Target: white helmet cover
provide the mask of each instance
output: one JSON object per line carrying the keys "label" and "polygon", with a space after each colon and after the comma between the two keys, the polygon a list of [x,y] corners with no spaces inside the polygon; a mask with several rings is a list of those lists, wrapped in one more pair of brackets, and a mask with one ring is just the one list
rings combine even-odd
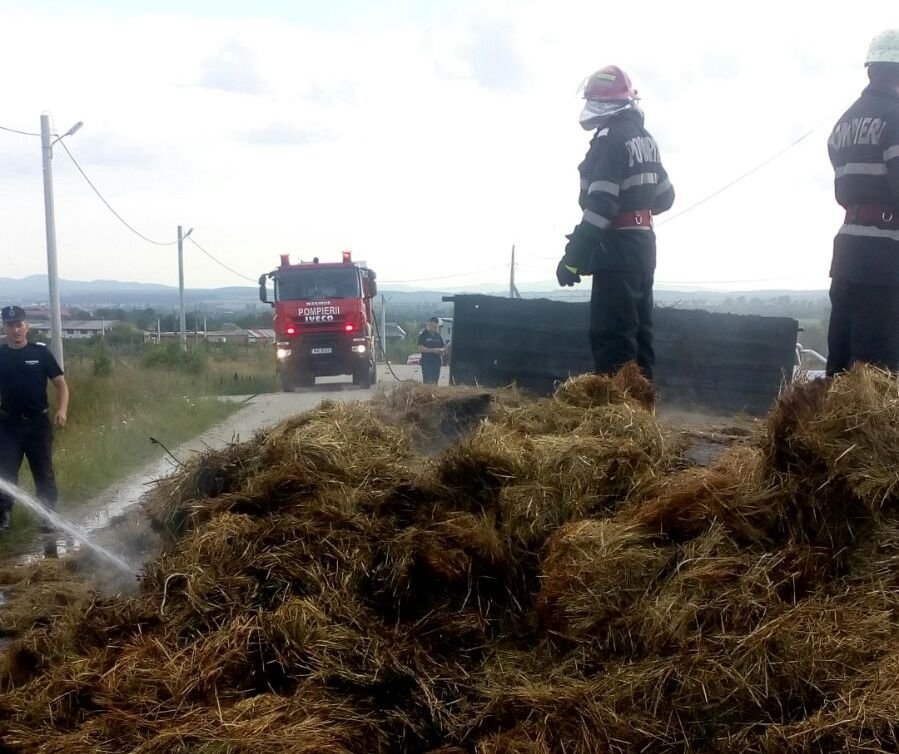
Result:
{"label": "white helmet cover", "polygon": [[870,44],[865,62],[866,66],[873,63],[895,63],[899,64],[899,29],[890,29],[882,32],[875,36]]}

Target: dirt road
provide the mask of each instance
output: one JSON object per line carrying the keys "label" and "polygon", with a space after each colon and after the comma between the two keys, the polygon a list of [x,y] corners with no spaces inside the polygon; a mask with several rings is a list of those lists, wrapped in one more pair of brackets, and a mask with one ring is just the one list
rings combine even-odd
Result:
{"label": "dirt road", "polygon": [[[312,409],[325,399],[344,401],[366,401],[373,395],[374,389],[362,390],[343,380],[323,378],[314,388],[300,389],[293,393],[277,393],[252,396],[233,396],[226,399],[241,402],[241,408],[226,420],[180,446],[169,449],[180,462],[186,461],[194,454],[210,448],[220,448],[230,443],[248,439],[258,430],[274,424],[289,416]],[[126,514],[138,504],[150,485],[173,471],[176,462],[167,455],[148,464],[105,490],[73,517],[74,522],[91,534],[98,534],[114,519]],[[696,454],[692,461],[707,465],[735,439],[730,431],[725,431],[723,440],[717,436],[721,432],[694,432],[693,442],[696,446],[687,455]],[[394,368],[396,378],[383,366],[379,368],[379,383],[383,385],[396,384],[397,379],[421,382],[420,368],[397,364]],[[701,418],[687,414],[680,416],[677,411],[661,411],[664,424],[684,429]],[[62,555],[72,547],[72,543],[59,539],[49,547]],[[701,416],[702,424],[708,428],[725,418]],[[37,542],[34,551],[25,556],[25,560],[43,557]],[[441,384],[448,384],[448,369],[444,368],[441,375]]]}
{"label": "dirt road", "polygon": [[[235,396],[227,398],[243,403],[242,407],[226,420],[193,439],[171,450],[173,455],[181,461],[187,460],[191,455],[209,448],[220,448],[231,442],[248,439],[259,429],[275,424],[288,416],[312,409],[325,399],[344,401],[365,401],[372,396],[374,389],[365,390],[355,387],[344,379],[322,377],[314,388],[299,389],[293,393],[277,393],[252,396]],[[176,465],[168,455],[145,466],[102,492],[75,521],[90,533],[104,527],[112,520],[136,504],[149,485],[170,473]],[[395,364],[393,370],[401,380],[421,381],[420,368]],[[396,384],[396,379],[383,365],[379,365],[379,380],[381,384]],[[441,377],[441,384],[448,384],[448,370],[444,367]]]}

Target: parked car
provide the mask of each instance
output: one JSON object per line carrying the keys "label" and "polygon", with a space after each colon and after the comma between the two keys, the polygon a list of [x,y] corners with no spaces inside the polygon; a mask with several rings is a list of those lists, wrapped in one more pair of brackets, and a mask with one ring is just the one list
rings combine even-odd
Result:
{"label": "parked car", "polygon": [[[420,366],[421,354],[419,353],[412,353],[407,358],[406,364],[409,365]],[[450,346],[447,342],[442,358],[442,365],[446,367],[449,363],[450,355]]]}
{"label": "parked car", "polygon": [[804,348],[801,343],[796,343],[796,360],[793,372],[793,379],[799,381],[809,381],[826,377],[826,357],[814,350]]}

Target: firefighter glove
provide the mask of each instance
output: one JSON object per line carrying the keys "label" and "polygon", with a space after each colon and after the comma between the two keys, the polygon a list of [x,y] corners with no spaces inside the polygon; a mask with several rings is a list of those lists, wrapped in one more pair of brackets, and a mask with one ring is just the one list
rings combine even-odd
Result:
{"label": "firefighter glove", "polygon": [[563,287],[572,286],[576,283],[581,282],[581,278],[577,271],[577,268],[566,263],[567,259],[563,257],[558,264],[556,272],[557,278],[559,285]]}

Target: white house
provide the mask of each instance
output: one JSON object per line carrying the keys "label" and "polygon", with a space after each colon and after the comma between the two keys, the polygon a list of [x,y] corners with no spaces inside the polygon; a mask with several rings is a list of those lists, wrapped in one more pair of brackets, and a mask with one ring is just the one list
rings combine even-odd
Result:
{"label": "white house", "polygon": [[[108,333],[114,326],[121,323],[115,320],[63,320],[62,325],[62,339],[88,339]],[[50,339],[50,323],[45,321],[29,322],[30,329],[39,332],[43,338]]]}

